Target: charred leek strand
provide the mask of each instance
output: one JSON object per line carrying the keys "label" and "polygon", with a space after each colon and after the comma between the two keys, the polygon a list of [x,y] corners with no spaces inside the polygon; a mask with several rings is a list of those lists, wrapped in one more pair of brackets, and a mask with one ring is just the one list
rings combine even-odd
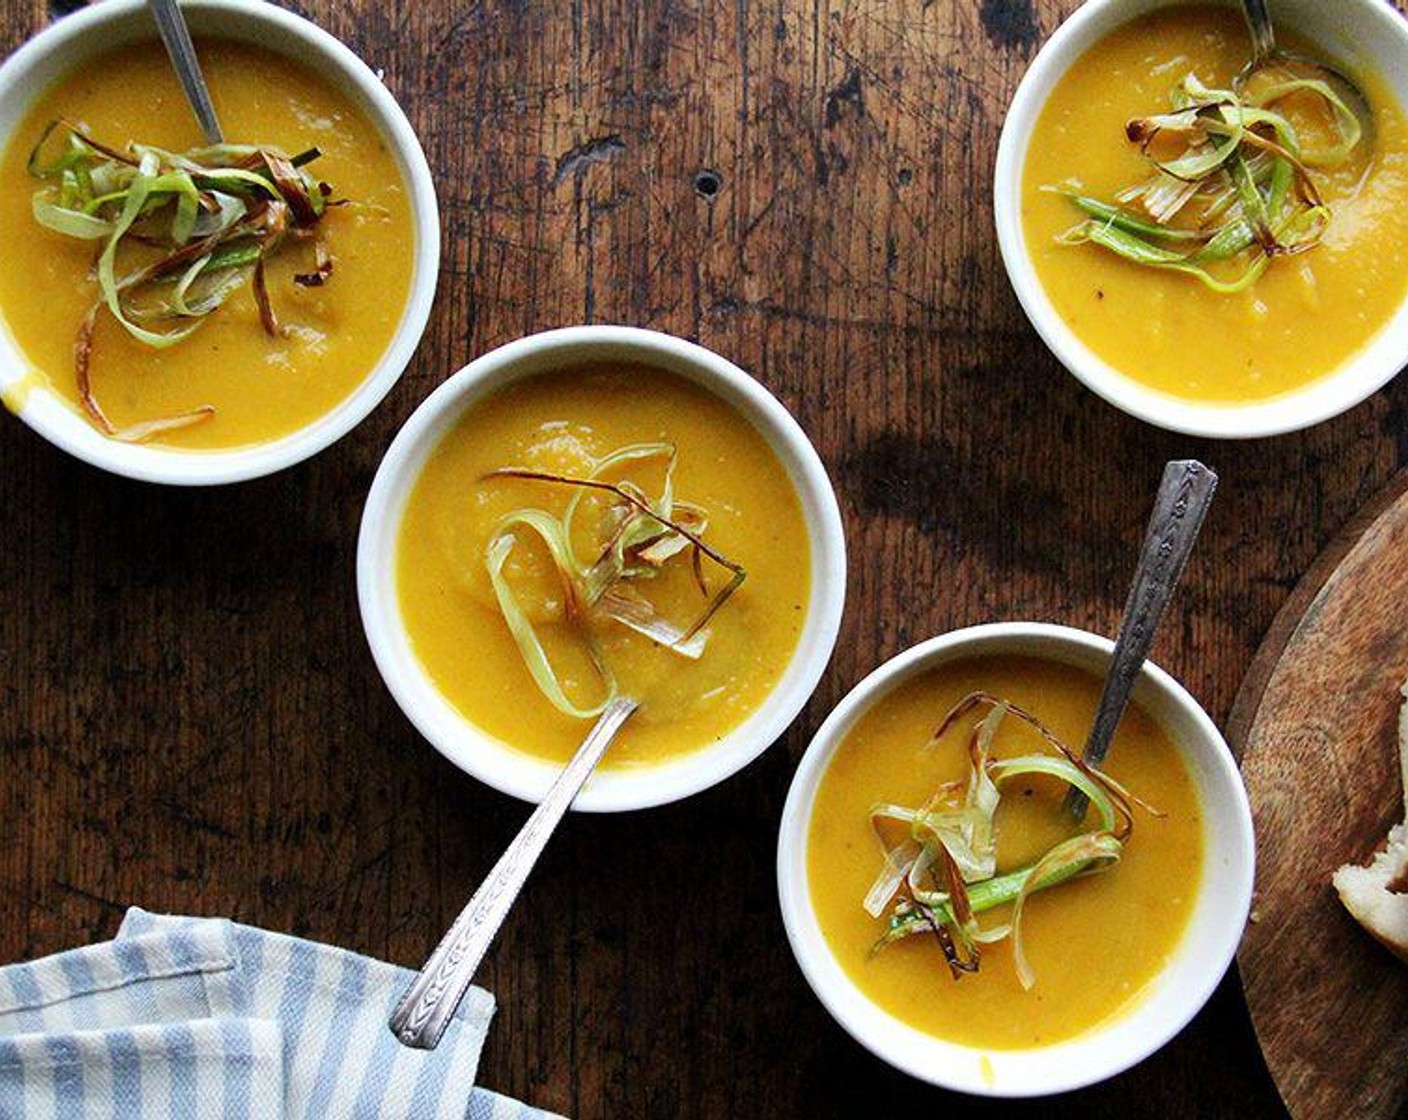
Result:
{"label": "charred leek strand", "polygon": [[161,349],[186,339],[236,291],[251,282],[264,328],[272,335],[280,332],[263,277],[264,263],[290,241],[313,241],[315,268],[294,278],[301,286],[321,285],[332,271],[332,259],[316,232],[332,189],[303,169],[320,155],[315,148],[291,158],[271,147],[224,145],[179,154],[134,142],[121,151],[94,139],[73,123],[58,119],[47,126],[29,157],[28,173],[46,184],[33,195],[32,212],[37,223],[63,236],[102,243],[95,269],[99,295],[77,329],[74,364],[79,397],[94,425],[112,437],[134,441],[209,418],[215,411],[209,406],[119,429],[110,421],[93,394],[89,375],[96,319],[104,309],[138,342]]}
{"label": "charred leek strand", "polygon": [[[560,516],[535,508],[515,510],[500,520],[486,547],[485,561],[500,609],[539,691],[561,712],[575,718],[590,718],[600,713],[619,690],[593,634],[592,623],[606,618],[637,632],[684,658],[701,658],[709,641],[708,623],[747,577],[744,569],[715,550],[702,538],[709,524],[706,510],[675,498],[673,478],[678,454],[669,443],[644,443],[623,447],[599,460],[585,478],[508,467],[490,473],[485,480],[520,479],[576,488]],[[510,554],[525,531],[540,537],[564,588],[564,617],[576,627],[598,676],[601,699],[584,707],[569,697],[527,612],[523,608],[505,570]],[[688,626],[680,626],[661,614],[641,590],[673,561],[687,562],[706,604]],[[584,560],[575,544],[584,495],[593,491],[609,497],[595,535],[595,552]],[[653,499],[623,474],[628,468],[654,460],[665,463],[660,494]],[[730,573],[727,582],[711,594],[704,571],[706,560]]]}
{"label": "charred leek strand", "polygon": [[[1262,85],[1254,92],[1210,89],[1189,73],[1171,92],[1171,112],[1130,120],[1125,131],[1153,166],[1151,177],[1118,193],[1115,203],[1094,198],[1073,187],[1050,188],[1066,196],[1086,218],[1057,238],[1063,245],[1093,244],[1135,265],[1187,274],[1221,295],[1246,291],[1264,272],[1273,257],[1302,252],[1319,243],[1331,218],[1308,168],[1333,168],[1345,162],[1364,136],[1364,123],[1326,81],[1292,76]],[[1318,99],[1332,125],[1336,141],[1321,149],[1305,149],[1291,120],[1274,107],[1292,97]],[[1230,277],[1210,268],[1225,262],[1234,266]]]}
{"label": "charred leek strand", "polygon": [[[1031,894],[1110,867],[1118,861],[1133,827],[1131,803],[1147,808],[1120,785],[1079,758],[1030,713],[984,692],[969,694],[945,716],[931,742],[934,746],[965,712],[984,706],[988,712],[970,736],[967,780],[945,785],[923,806],[914,809],[888,804],[875,805],[870,820],[884,852],[884,866],[862,905],[872,917],[881,918],[889,911],[886,931],[877,941],[876,950],[915,934],[934,934],[955,977],[979,969],[980,946],[1010,937],[1019,980],[1026,989],[1036,983],[1022,942],[1022,911]],[[1058,843],[1027,867],[998,874],[995,817],[1003,788],[1013,777],[1047,775],[1081,791],[1089,798],[1095,820],[1090,827]],[[991,751],[1000,726],[1011,715],[1036,729],[1053,751],[994,760]],[[1008,903],[1012,908],[1009,923],[984,927],[977,916]],[[899,843],[892,843],[895,825],[905,826],[908,834]]]}

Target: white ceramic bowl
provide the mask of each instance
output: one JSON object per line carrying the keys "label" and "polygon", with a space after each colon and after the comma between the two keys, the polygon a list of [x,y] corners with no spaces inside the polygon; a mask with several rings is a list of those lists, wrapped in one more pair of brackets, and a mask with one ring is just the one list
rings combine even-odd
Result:
{"label": "white ceramic bowl", "polygon": [[573,808],[589,811],[620,811],[668,803],[710,787],[739,770],[780,737],[811,695],[832,653],[842,614],[846,576],[844,538],[836,500],[824,467],[803,431],[776,398],[737,366],[698,345],[652,331],[616,326],[580,326],[545,332],[510,343],[477,359],[437,388],[408,420],[388,450],[374,480],[363,516],[357,558],[358,592],[364,626],[378,668],[400,706],[425,737],[455,765],[501,791],[532,802],[541,799],[561,767],[511,748],[467,721],[437,689],[413,652],[400,615],[395,579],[396,541],[407,498],[429,454],[469,407],[508,384],[547,371],[606,361],[638,363],[687,377],[728,402],[761,433],[785,469],[797,492],[810,538],[811,589],[804,627],[790,663],[760,708],[716,744],[676,759],[639,769],[597,771],[577,798]]}
{"label": "white ceramic bowl", "polygon": [[1134,697],[1182,749],[1204,810],[1205,865],[1187,932],[1146,998],[1118,1019],[1074,1039],[1034,1050],[981,1050],[937,1039],[903,1023],[869,1000],[851,981],[829,949],[813,909],[807,877],[807,839],[817,788],[836,750],[864,713],[906,680],[951,660],[994,654],[1037,656],[1103,674],[1114,644],[1081,630],[1035,623],[1003,623],[964,629],[926,641],[880,666],[847,695],[820,728],[799,765],[783,812],[778,853],[778,876],[782,912],[790,943],[806,978],[827,1009],[852,1036],[886,1062],[928,1082],[973,1094],[1002,1097],[1038,1096],[1076,1089],[1118,1074],[1158,1049],[1184,1027],[1210,996],[1233,958],[1249,911],[1254,869],[1254,837],[1248,801],[1234,760],[1220,733],[1192,697],[1165,672],[1147,663],[1135,686]]}
{"label": "white ceramic bowl", "polygon": [[[182,7],[193,33],[253,43],[310,66],[357,107],[382,135],[406,184],[414,224],[415,254],[409,299],[389,348],[359,386],[334,409],[301,429],[271,442],[228,450],[194,451],[124,443],[104,437],[79,413],[41,385],[19,395],[19,417],[55,445],[100,468],[136,479],[182,485],[206,485],[228,483],[268,475],[317,453],[351,430],[383,399],[405,370],[426,326],[437,282],[440,235],[436,195],[424,153],[405,115],[375,74],[336,38],[305,19],[263,0],[183,0]],[[155,26],[142,0],[104,0],[58,20],[35,36],[0,65],[0,151],[9,145],[38,97],[93,56],[131,42],[156,38]],[[25,378],[30,364],[7,331],[0,326],[0,392]]]}
{"label": "white ceramic bowl", "polygon": [[[1408,300],[1367,346],[1333,373],[1292,392],[1263,402],[1240,405],[1202,404],[1179,399],[1139,384],[1097,356],[1070,328],[1049,301],[1027,251],[1020,213],[1022,175],[1035,124],[1053,88],[1080,55],[1117,27],[1149,11],[1177,5],[1180,0],[1089,0],[1059,27],[1031,64],[1008,110],[1000,139],[994,179],[995,218],[1003,262],[1025,313],[1057,358],[1087,387],[1127,413],[1172,431],[1223,438],[1261,437],[1302,429],[1352,408],[1390,380],[1408,361]],[[1326,56],[1352,71],[1368,71],[1380,75],[1401,104],[1408,105],[1408,23],[1383,0],[1275,0],[1270,9],[1278,26],[1290,28],[1322,48]]]}

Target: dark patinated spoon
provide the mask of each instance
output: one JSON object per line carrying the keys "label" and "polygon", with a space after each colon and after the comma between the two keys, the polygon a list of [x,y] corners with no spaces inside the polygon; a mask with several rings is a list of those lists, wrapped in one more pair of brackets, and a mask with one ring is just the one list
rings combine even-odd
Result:
{"label": "dark patinated spoon", "polygon": [[[1169,461],[1159,487],[1136,572],[1128,596],[1104,686],[1083,755],[1085,761],[1097,767],[1107,755],[1114,733],[1128,704],[1133,685],[1143,667],[1156,630],[1200,530],[1217,484],[1217,474],[1198,461]],[[1084,816],[1089,799],[1073,786],[1066,799],[1066,808],[1078,820]]]}

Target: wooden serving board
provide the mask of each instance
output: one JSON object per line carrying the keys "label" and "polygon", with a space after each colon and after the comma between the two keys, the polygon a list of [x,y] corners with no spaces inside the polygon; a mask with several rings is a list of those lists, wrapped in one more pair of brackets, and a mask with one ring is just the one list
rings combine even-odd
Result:
{"label": "wooden serving board", "polygon": [[1242,685],[1227,729],[1251,795],[1258,847],[1257,894],[1238,960],[1246,995],[1267,1064],[1295,1120],[1408,1117],[1408,967],[1369,937],[1344,911],[1329,880],[1341,862],[1366,861],[1403,813],[1396,739],[1399,687],[1408,675],[1408,478],[1406,474],[1364,512],[1317,561],[1274,622]]}

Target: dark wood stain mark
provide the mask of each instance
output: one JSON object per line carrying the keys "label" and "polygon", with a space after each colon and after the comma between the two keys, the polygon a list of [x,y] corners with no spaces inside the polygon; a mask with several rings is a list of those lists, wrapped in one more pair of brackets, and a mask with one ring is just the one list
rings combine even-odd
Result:
{"label": "dark wood stain mark", "polygon": [[1021,51],[1030,51],[1038,42],[1041,35],[1031,0],[981,0],[980,18],[985,31],[994,44],[1000,48]]}
{"label": "dark wood stain mark", "polygon": [[1075,517],[1062,490],[1020,477],[985,477],[943,441],[916,440],[891,431],[879,433],[841,462],[841,478],[864,512],[905,519],[926,535],[941,538],[952,548],[981,551],[988,563],[1014,564],[1038,572],[1060,571],[1072,562],[1072,554],[1089,550],[1098,555],[1119,555],[1120,541],[1116,527]]}
{"label": "dark wood stain mark", "polygon": [[865,103],[861,72],[858,67],[851,67],[844,80],[828,91],[825,98],[824,109],[825,126],[829,129],[835,127],[841,120],[849,108],[858,119],[865,116]]}

